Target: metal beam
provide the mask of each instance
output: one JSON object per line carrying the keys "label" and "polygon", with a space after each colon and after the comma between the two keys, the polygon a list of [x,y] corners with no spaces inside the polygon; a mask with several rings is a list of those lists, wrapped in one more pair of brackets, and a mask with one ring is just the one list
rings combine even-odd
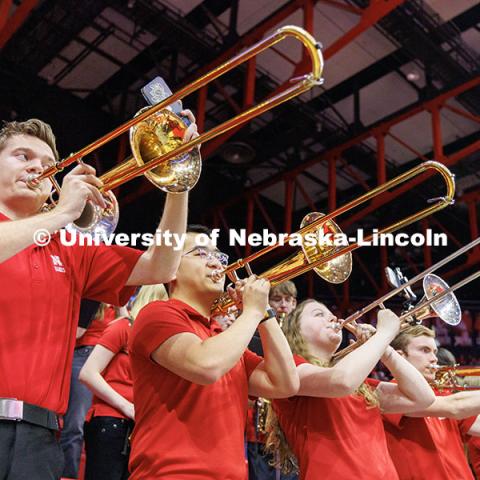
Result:
{"label": "metal beam", "polygon": [[[423,111],[427,111],[436,105],[440,105],[450,98],[452,98],[468,90],[477,87],[480,83],[480,75],[427,101],[416,103],[374,124],[361,133],[353,137],[342,143],[331,148],[319,155],[314,157],[307,161],[258,184],[250,188],[258,193],[284,180],[285,176],[290,175],[296,175],[310,168],[319,162],[326,161],[333,156],[340,155],[346,150],[355,145],[363,142],[369,138],[388,131],[392,127],[414,116]],[[445,158],[446,165],[452,165],[465,156],[473,152],[478,146],[479,141],[463,149],[461,154],[453,154]],[[222,205],[227,206],[233,205],[242,200],[249,190],[224,202]]]}
{"label": "metal beam", "polygon": [[[19,7],[15,11],[2,28],[0,32],[0,49],[2,49],[9,40],[14,34],[22,25],[28,17],[33,9],[37,6],[39,0],[23,0]],[[7,6],[9,2],[4,0],[2,7]]]}

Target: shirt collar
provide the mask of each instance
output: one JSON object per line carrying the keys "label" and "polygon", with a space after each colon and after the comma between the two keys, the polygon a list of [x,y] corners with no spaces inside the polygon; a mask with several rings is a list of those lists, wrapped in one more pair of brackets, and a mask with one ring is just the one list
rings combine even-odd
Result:
{"label": "shirt collar", "polygon": [[186,303],[178,299],[174,298],[169,301],[186,313],[192,319],[200,322],[209,328],[213,327],[213,324],[218,325],[217,323],[209,318],[202,315],[195,309]]}

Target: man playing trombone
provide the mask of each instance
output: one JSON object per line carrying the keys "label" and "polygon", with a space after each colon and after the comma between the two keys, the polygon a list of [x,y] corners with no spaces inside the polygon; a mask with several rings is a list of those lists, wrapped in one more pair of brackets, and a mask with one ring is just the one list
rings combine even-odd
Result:
{"label": "man playing trombone", "polygon": [[[80,301],[84,297],[115,304],[124,304],[134,291],[128,286],[166,282],[174,278],[182,253],[164,245],[154,245],[144,252],[118,246],[64,246],[55,232],[79,218],[88,202],[101,208],[106,208],[105,199],[97,189],[102,185],[93,168],[82,163],[74,168],[65,176],[57,205],[45,214],[41,212],[53,186],[48,178],[41,180],[36,188],[31,188],[30,179],[38,177],[58,160],[54,134],[49,125],[35,118],[24,122],[9,122],[0,131],[0,276],[2,280],[0,322],[2,333],[0,351],[0,478],[34,478],[39,480],[60,478],[64,458],[56,440],[60,417],[67,409],[71,366]],[[177,195],[168,195],[159,229],[181,234],[185,232],[188,193]],[[197,135],[196,126],[193,122],[184,136],[185,142]],[[33,238],[40,231],[42,238]],[[50,240],[39,246],[46,238]]]}
{"label": "man playing trombone", "polygon": [[[398,472],[400,480],[423,480],[429,478],[437,480],[466,479],[474,479],[465,456],[461,435],[466,434],[480,437],[480,421],[477,416],[480,412],[480,391],[469,391],[440,397],[438,391],[435,401],[426,410],[402,415],[384,415],[384,423],[389,451]],[[391,346],[413,365],[430,382],[434,382],[437,363],[437,349],[434,332],[422,325],[414,325],[406,328],[392,341]]]}
{"label": "man playing trombone", "polygon": [[[210,318],[212,304],[223,292],[225,277],[217,274],[227,265],[228,257],[217,249],[210,240],[206,246],[199,246],[198,235],[207,231],[197,228],[188,231],[183,253],[176,277],[169,285],[170,301],[151,303],[140,312],[133,327],[129,345],[134,386],[135,410],[135,427],[133,432],[130,462],[131,479],[162,478],[183,480],[203,478],[223,480],[244,480],[247,474],[244,453],[244,434],[248,395],[272,398],[287,397],[296,393],[299,383],[294,361],[287,342],[268,304],[269,281],[251,276],[246,282],[238,284],[233,296],[238,295],[239,288],[243,289],[242,313],[230,327],[223,332],[218,323]],[[258,326],[265,355],[263,359],[246,349]]]}

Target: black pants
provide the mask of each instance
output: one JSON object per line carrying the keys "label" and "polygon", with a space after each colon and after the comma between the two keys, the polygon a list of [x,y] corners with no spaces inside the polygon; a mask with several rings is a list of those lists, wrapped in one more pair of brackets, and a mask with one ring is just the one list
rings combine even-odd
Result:
{"label": "black pants", "polygon": [[84,433],[86,456],[86,461],[85,480],[122,480],[127,479],[129,475],[128,471],[129,449],[128,438],[133,428],[133,421],[114,417],[108,417],[98,416],[85,423],[84,429]]}
{"label": "black pants", "polygon": [[62,450],[57,440],[57,432],[38,426],[22,422],[0,420],[0,480],[59,480],[62,474],[64,461]]}

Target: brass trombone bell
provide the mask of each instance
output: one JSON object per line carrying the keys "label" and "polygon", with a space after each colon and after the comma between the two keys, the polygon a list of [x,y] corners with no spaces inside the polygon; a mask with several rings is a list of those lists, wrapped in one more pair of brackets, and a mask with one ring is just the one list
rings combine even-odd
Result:
{"label": "brass trombone bell", "polygon": [[[140,111],[137,115],[114,130],[48,168],[40,175],[31,176],[27,184],[32,188],[36,188],[44,178],[50,178],[58,194],[59,187],[53,176],[73,163],[78,161],[120,135],[130,130],[132,145],[133,157],[100,177],[104,182],[104,186],[99,190],[104,194],[140,175],[149,172],[148,178],[157,186],[173,192],[192,188],[198,178],[200,167],[200,159],[191,153],[191,162],[182,163],[184,156],[194,148],[228,131],[301,94],[322,83],[323,59],[319,43],[304,29],[294,26],[284,26],[238,55],[220,65],[155,105]],[[165,112],[168,106],[205,86],[225,73],[287,38],[294,38],[302,43],[311,61],[311,72],[303,76],[291,79],[292,85],[232,118],[185,143],[176,141],[181,135],[177,135],[185,126],[179,117]],[[96,226],[101,222],[103,212],[91,207],[82,215],[80,229],[94,231]],[[109,222],[101,228],[113,231],[115,218],[118,220],[118,213],[110,212],[116,205],[109,205],[108,212]],[[192,162],[192,168],[187,173],[182,170]],[[175,170],[174,165],[178,164],[180,158],[180,172]],[[165,124],[173,128],[165,133]],[[182,181],[177,176],[184,173]],[[176,126],[169,125],[173,121]],[[167,146],[162,142],[166,140]],[[110,198],[106,200],[111,203]]]}

